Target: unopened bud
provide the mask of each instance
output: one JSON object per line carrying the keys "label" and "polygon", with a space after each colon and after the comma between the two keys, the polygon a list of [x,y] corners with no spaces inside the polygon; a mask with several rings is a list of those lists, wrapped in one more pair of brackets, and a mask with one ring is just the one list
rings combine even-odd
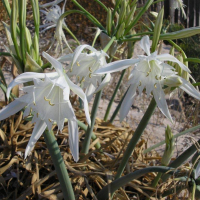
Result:
{"label": "unopened bud", "polygon": [[150,14],[155,18],[157,18],[158,14],[157,12],[151,11]]}
{"label": "unopened bud", "polygon": [[164,85],[167,85],[169,87],[177,87],[181,85],[182,85],[182,81],[181,81],[180,77],[176,76],[171,76],[167,77],[164,81]]}
{"label": "unopened bud", "polygon": [[123,37],[125,27],[125,23],[123,22],[120,26],[116,34],[116,38],[119,39],[122,35]]}
{"label": "unopened bud", "polygon": [[119,19],[118,24],[121,24],[123,21],[126,15],[126,4],[127,4],[125,0],[123,0],[121,6],[119,14]]}
{"label": "unopened bud", "polygon": [[[174,66],[176,70],[176,71],[178,74],[178,75],[182,77],[182,71],[183,71],[181,67],[180,68],[179,64],[175,64]],[[176,59],[177,58],[182,64],[183,62],[183,57],[181,54],[177,55]]]}
{"label": "unopened bud", "polygon": [[168,125],[165,131],[165,142],[166,144],[165,151],[162,158],[161,163],[162,165],[167,166],[169,163],[173,155],[174,149],[174,137],[172,133],[171,129]]}
{"label": "unopened bud", "polygon": [[133,5],[129,13],[128,14],[127,19],[126,17],[126,22],[125,23],[126,27],[129,26],[130,23],[133,17],[136,10],[136,6],[138,5],[134,4],[136,5]]}
{"label": "unopened bud", "polygon": [[112,12],[110,8],[108,8],[107,16],[106,23],[106,27],[108,35],[111,35],[112,23]]}

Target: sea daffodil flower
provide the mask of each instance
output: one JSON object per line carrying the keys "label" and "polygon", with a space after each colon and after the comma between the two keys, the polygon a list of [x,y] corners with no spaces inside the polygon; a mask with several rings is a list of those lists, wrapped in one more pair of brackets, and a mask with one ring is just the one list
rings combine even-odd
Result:
{"label": "sea daffodil flower", "polygon": [[[63,56],[57,59],[61,62],[66,62],[66,61],[70,62],[67,73],[69,77],[75,76],[76,78],[76,83],[80,83],[81,87],[85,89],[86,89],[86,93],[88,100],[89,101],[90,101],[94,93],[98,92],[99,91],[109,83],[111,77],[109,73],[107,74],[103,80],[102,81],[103,76],[101,75],[94,75],[93,72],[98,69],[101,69],[105,64],[106,66],[106,57],[108,57],[108,55],[103,51],[97,51],[96,49],[89,45],[80,45],[75,49],[74,53],[69,54]],[[85,49],[90,50],[90,53],[83,53],[81,52]]]}
{"label": "sea daffodil flower", "polygon": [[164,91],[166,87],[178,87],[180,88],[195,98],[200,100],[200,93],[187,81],[181,77],[177,76],[174,68],[163,61],[169,61],[177,63],[184,71],[190,72],[186,66],[173,56],[169,54],[165,54],[157,55],[157,52],[150,53],[150,42],[148,36],[144,36],[140,42],[140,47],[146,52],[147,56],[143,55],[138,56],[138,59],[129,59],[113,62],[106,65],[102,68],[96,71],[95,74],[102,74],[120,71],[127,68],[132,65],[135,65],[134,69],[131,72],[129,79],[130,86],[126,95],[122,103],[120,114],[120,121],[122,121],[128,113],[135,97],[137,87],[139,91],[140,96],[144,88],[146,88],[147,97],[152,92],[158,107],[164,115],[172,121],[172,118],[169,112],[165,98],[165,94]]}
{"label": "sea daffodil flower", "polygon": [[44,13],[46,16],[46,21],[50,23],[45,24],[40,26],[40,28],[45,28],[40,32],[44,32],[49,29],[52,28],[56,27],[55,35],[53,41],[51,45],[52,46],[56,38],[58,40],[58,44],[56,48],[57,51],[58,45],[61,45],[62,47],[62,41],[63,39],[65,43],[71,52],[73,52],[72,51],[66,39],[65,35],[63,31],[63,28],[66,28],[67,26],[65,22],[64,23],[64,19],[60,20],[59,19],[61,15],[65,12],[65,8],[67,0],[65,0],[64,5],[63,3],[62,11],[60,7],[61,6],[56,5],[52,6],[49,10],[45,11],[46,10],[40,10],[40,12]]}
{"label": "sea daffodil flower", "polygon": [[185,7],[187,6],[183,4],[183,0],[174,0],[173,3],[173,8],[176,9],[181,9],[182,13],[182,14],[186,20],[186,14],[184,10],[184,6]]}
{"label": "sea daffodil flower", "polygon": [[65,117],[68,119],[69,139],[69,143],[72,154],[75,161],[78,161],[79,155],[79,141],[78,128],[75,114],[72,107],[69,99],[70,89],[80,97],[84,103],[84,107],[87,121],[90,125],[90,120],[87,100],[83,90],[72,82],[70,80],[64,72],[63,69],[62,64],[52,57],[46,53],[43,53],[43,55],[52,65],[56,70],[56,72],[48,73],[38,73],[30,72],[24,73],[20,75],[8,86],[7,95],[8,99],[11,90],[15,85],[32,81],[34,82],[34,85],[24,87],[23,90],[26,94],[21,97],[16,99],[7,106],[0,111],[0,121],[14,114],[20,110],[25,107],[24,116],[28,116],[30,112],[34,115],[32,121],[35,125],[30,139],[26,148],[25,155],[25,159],[47,127],[50,131],[54,122],[56,122],[58,126],[58,131],[62,131],[64,124]]}

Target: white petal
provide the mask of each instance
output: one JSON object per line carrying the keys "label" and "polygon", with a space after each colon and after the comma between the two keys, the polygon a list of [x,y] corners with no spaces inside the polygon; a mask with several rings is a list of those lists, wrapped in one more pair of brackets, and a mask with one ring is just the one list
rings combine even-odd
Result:
{"label": "white petal", "polygon": [[50,29],[56,27],[56,24],[49,26],[41,31],[39,32],[41,33],[45,32]]}
{"label": "white petal", "polygon": [[45,52],[42,53],[43,57],[44,57],[49,61],[56,70],[59,75],[62,76],[63,76],[63,72],[64,74],[62,64],[54,58]]}
{"label": "white petal", "polygon": [[43,133],[47,126],[45,122],[42,120],[38,120],[35,125],[30,139],[26,148],[25,153],[25,158],[23,159],[27,159],[26,158],[33,149],[35,145],[35,144],[40,137]]}
{"label": "white petal", "polygon": [[69,137],[69,141],[70,149],[72,153],[72,155],[76,163],[79,159],[79,142],[78,127],[76,119],[73,120],[68,120]]}
{"label": "white petal", "polygon": [[34,78],[41,78],[39,79],[43,78],[41,79],[45,78],[45,76],[49,77],[49,78],[53,77],[57,77],[58,75],[58,73],[57,72],[47,73],[39,73],[31,72],[28,72],[21,74],[14,79],[9,85],[7,89],[7,98],[9,98],[11,89],[16,85],[19,85],[17,84],[28,82],[33,81]]}
{"label": "white petal", "polygon": [[150,43],[149,36],[146,36],[142,37],[142,38],[140,42],[140,47],[145,51],[148,56],[150,56],[151,55],[150,50]]}
{"label": "white petal", "polygon": [[73,53],[65,55],[64,55],[58,58],[57,60],[60,62],[72,61],[73,55]]}
{"label": "white petal", "polygon": [[157,104],[157,105],[162,113],[173,123],[173,122],[170,112],[169,114],[169,110],[165,99],[165,95],[160,84],[157,83],[157,88],[154,88],[153,93],[155,100]]}
{"label": "white petal", "polygon": [[16,113],[26,106],[27,104],[23,102],[21,102],[17,100],[16,100],[12,102],[11,103],[2,109],[0,111],[0,121],[7,118],[12,115]]}
{"label": "white petal", "polygon": [[191,71],[181,62],[173,56],[169,54],[160,54],[162,55],[157,55],[159,56],[155,57],[161,61],[171,61],[176,63],[179,64],[180,67],[184,70],[190,73]]}
{"label": "white petal", "polygon": [[110,81],[111,77],[110,73],[108,73],[108,75],[107,73],[105,77],[99,86],[95,91],[95,93],[96,93],[103,89]]}
{"label": "white petal", "polygon": [[196,90],[194,86],[184,79],[180,77],[179,77],[183,83],[181,84],[183,85],[179,86],[180,88],[193,97],[199,100],[200,100],[200,92]]}
{"label": "white petal", "polygon": [[94,74],[103,74],[110,73],[118,71],[120,71],[129,67],[130,66],[135,64],[136,63],[140,62],[140,59],[125,59],[127,60],[114,61],[116,62],[109,63],[105,65],[104,66],[104,67],[95,71]]}
{"label": "white petal", "polygon": [[90,102],[93,96],[95,89],[95,88],[93,84],[90,84],[86,89],[85,93],[87,97],[88,102]]}
{"label": "white petal", "polygon": [[123,120],[127,115],[133,103],[134,98],[136,95],[136,90],[137,86],[135,83],[134,85],[130,85],[130,88],[129,88],[127,93],[122,103],[120,110],[120,121],[122,122]]}
{"label": "white petal", "polygon": [[88,102],[85,94],[81,88],[76,85],[69,79],[67,75],[65,75],[66,80],[71,90],[81,98],[84,103],[84,108],[87,121],[90,126],[91,124],[91,122],[89,113]]}
{"label": "white petal", "polygon": [[79,56],[83,50],[84,49],[86,48],[87,49],[93,52],[97,52],[97,50],[91,46],[89,45],[82,45],[78,46],[74,52],[74,58],[73,56],[72,67],[77,60]]}

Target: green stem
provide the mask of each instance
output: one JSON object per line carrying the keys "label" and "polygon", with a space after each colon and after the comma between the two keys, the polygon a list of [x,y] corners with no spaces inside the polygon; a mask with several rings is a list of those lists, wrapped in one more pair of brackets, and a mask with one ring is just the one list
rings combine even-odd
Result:
{"label": "green stem", "polygon": [[[175,137],[173,138],[176,138],[190,132],[196,131],[196,130],[200,129],[200,125],[193,127],[177,134],[173,136]],[[165,140],[162,141],[158,143],[143,151],[143,154],[145,154],[158,147],[164,144],[165,144]]]}
{"label": "green stem", "polygon": [[52,130],[50,131],[45,131],[43,134],[45,141],[55,168],[60,184],[63,194],[65,200],[75,200],[75,198],[73,190],[68,173],[65,165],[56,140],[54,134]]}
{"label": "green stem", "polygon": [[[106,52],[107,52],[113,43],[116,38],[115,36],[113,37],[112,37],[108,44],[104,47],[103,51]],[[112,59],[111,57],[110,59]]]}
{"label": "green stem", "polygon": [[115,180],[109,184],[104,187],[97,195],[97,199],[100,200],[105,200],[109,199],[109,195],[111,192],[111,194],[115,192],[115,191],[121,187],[125,186],[127,183],[135,179],[139,178],[145,174],[147,173],[154,172],[158,172],[165,173],[169,171],[170,170],[169,174],[174,174],[174,169],[172,168],[167,167],[163,166],[157,166],[153,167],[149,167],[135,171]]}
{"label": "green stem", "polygon": [[132,139],[131,139],[125,152],[124,153],[124,157],[123,157],[119,167],[117,171],[117,173],[115,177],[115,180],[119,178],[122,174],[127,163],[136,145],[140,138],[148,123],[156,107],[156,103],[154,98],[153,98],[149,106],[144,115],[137,128],[133,135]]}
{"label": "green stem", "polygon": [[11,16],[11,10],[10,5],[8,0],[2,0],[3,3],[5,8],[6,8],[6,10],[10,19]]}
{"label": "green stem", "polygon": [[200,63],[200,59],[196,58],[186,58],[185,60],[184,58],[184,62],[189,62]]}
{"label": "green stem", "polygon": [[11,56],[11,54],[7,52],[0,52],[0,56]]}
{"label": "green stem", "polygon": [[[182,165],[185,161],[197,151],[197,148],[195,144],[194,144],[184,152],[169,165],[169,167],[177,168]],[[167,174],[163,175],[162,178],[163,182],[164,182],[171,176]],[[200,138],[198,141],[199,145],[200,143]]]}
{"label": "green stem", "polygon": [[[77,120],[78,126],[85,131],[87,131],[88,127],[89,126],[87,126],[83,123],[81,121]],[[101,145],[98,141],[95,145],[96,150],[97,149],[101,149]],[[92,132],[91,138],[93,141],[97,139],[96,135]]]}
{"label": "green stem", "polygon": [[121,74],[120,78],[115,89],[110,101],[109,102],[106,112],[104,117],[104,121],[107,121],[111,108],[115,97],[120,86],[123,78],[125,74],[126,70],[127,69],[124,69]]}
{"label": "green stem", "polygon": [[114,112],[113,113],[113,114],[110,119],[109,122],[112,123],[113,123],[113,122],[117,115],[119,111],[123,101],[127,93],[129,88],[128,88],[124,95],[123,96],[121,100],[117,106]]}
{"label": "green stem", "polygon": [[41,67],[43,70],[47,68],[50,68],[51,67],[51,63],[47,63],[42,66]]}
{"label": "green stem", "polygon": [[102,92],[102,90],[100,91],[96,94],[92,109],[91,114],[91,124],[90,128],[89,125],[85,134],[85,139],[84,139],[82,148],[81,153],[83,154],[87,154],[89,151],[90,141],[92,134],[95,122],[95,120],[98,108],[99,103],[101,98]]}
{"label": "green stem", "polygon": [[77,43],[79,46],[80,44],[80,43],[76,37],[67,26],[63,26],[63,27],[74,39]]}

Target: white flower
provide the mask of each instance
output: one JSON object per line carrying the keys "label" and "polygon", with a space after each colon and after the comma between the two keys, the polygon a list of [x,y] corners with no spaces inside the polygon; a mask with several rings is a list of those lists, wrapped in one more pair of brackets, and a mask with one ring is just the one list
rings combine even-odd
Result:
{"label": "white flower", "polygon": [[65,43],[70,50],[72,53],[72,51],[66,39],[63,29],[67,27],[66,22],[65,24],[64,19],[60,20],[59,19],[61,15],[65,12],[65,8],[67,0],[65,0],[62,10],[61,10],[60,6],[56,5],[55,5],[48,10],[47,11],[43,10],[40,10],[40,12],[44,13],[46,16],[46,21],[50,23],[45,24],[40,26],[40,28],[45,28],[40,32],[44,32],[49,29],[52,28],[56,27],[56,29],[53,41],[51,45],[52,46],[56,39],[58,40],[58,44],[56,48],[56,52],[59,44],[60,45],[62,50],[62,41],[63,39]]}
{"label": "white flower", "polygon": [[145,36],[141,39],[140,44],[141,48],[146,52],[147,56],[141,55],[143,56],[138,56],[138,59],[130,59],[118,61],[105,65],[104,68],[97,70],[94,74],[102,74],[119,71],[129,67],[131,65],[135,65],[135,66],[130,75],[129,80],[130,86],[128,91],[123,101],[120,112],[120,120],[122,121],[127,114],[133,102],[134,98],[136,94],[136,89],[139,89],[140,96],[144,88],[146,88],[147,97],[152,92],[158,107],[164,115],[172,121],[171,115],[170,115],[165,98],[165,94],[163,88],[167,87],[178,86],[186,92],[195,98],[200,99],[200,93],[187,81],[181,77],[177,76],[175,71],[173,67],[163,62],[164,61],[169,61],[176,62],[184,71],[190,72],[188,68],[182,63],[174,57],[172,55],[168,54],[157,55],[157,52],[150,54],[150,42],[148,36]]}
{"label": "white flower", "polygon": [[182,10],[182,14],[186,20],[186,14],[184,10],[184,6],[185,7],[187,6],[183,4],[183,0],[173,0],[173,9],[181,9]]}
{"label": "white flower", "polygon": [[[95,75],[92,73],[98,69],[101,69],[105,64],[106,66],[106,57],[108,57],[108,55],[103,51],[98,51],[94,48],[92,46],[86,45],[81,45],[76,48],[76,50],[71,54],[65,55],[57,59],[61,62],[65,62],[68,61],[70,62],[67,74],[71,77],[71,76],[75,76],[76,78],[76,83],[80,83],[81,87],[85,89],[86,89],[86,94],[89,102],[91,99],[93,94],[99,91],[104,87],[107,85],[110,80],[110,74],[107,74],[103,81],[102,80],[103,76],[101,75]],[[85,49],[87,49],[91,51],[91,53],[80,53]],[[99,88],[98,86],[99,83]]]}
{"label": "white flower", "polygon": [[8,88],[7,93],[8,99],[11,89],[16,85],[22,83],[33,81],[34,85],[24,87],[23,90],[25,93],[25,95],[17,99],[4,108],[0,112],[0,121],[14,114],[26,106],[26,108],[24,112],[24,116],[28,116],[30,112],[34,115],[32,121],[34,123],[36,123],[32,134],[29,142],[26,148],[25,154],[25,158],[26,158],[43,132],[47,127],[50,131],[53,123],[56,122],[58,126],[58,131],[62,131],[64,124],[65,117],[68,119],[69,139],[69,143],[71,151],[75,161],[78,161],[79,155],[79,147],[78,143],[79,139],[77,121],[73,109],[69,100],[70,89],[75,93],[82,99],[84,103],[84,107],[88,124],[90,124],[90,120],[87,100],[85,95],[81,88],[72,83],[64,72],[63,69],[62,64],[46,53],[43,53],[43,55],[52,65],[56,70],[56,72],[50,73],[38,73],[30,72],[24,73],[20,75],[10,84]]}

